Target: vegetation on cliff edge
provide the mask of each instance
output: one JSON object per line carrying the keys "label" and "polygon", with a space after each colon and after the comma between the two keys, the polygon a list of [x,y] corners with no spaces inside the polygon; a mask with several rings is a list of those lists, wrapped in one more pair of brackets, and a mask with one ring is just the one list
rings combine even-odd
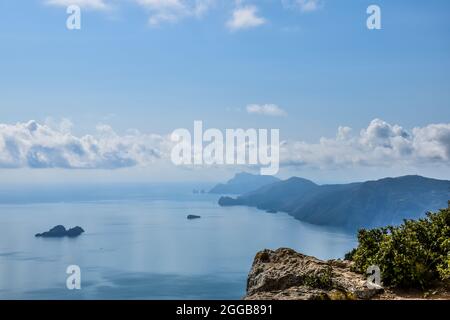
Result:
{"label": "vegetation on cliff edge", "polygon": [[347,254],[346,259],[354,261],[353,270],[364,274],[369,266],[376,265],[380,268],[383,285],[408,288],[417,287],[424,289],[436,281],[450,281],[450,200],[449,208],[440,210],[434,213],[428,212],[426,218],[415,220],[404,220],[404,223],[398,226],[391,226],[369,230],[363,229],[358,232],[359,246]]}

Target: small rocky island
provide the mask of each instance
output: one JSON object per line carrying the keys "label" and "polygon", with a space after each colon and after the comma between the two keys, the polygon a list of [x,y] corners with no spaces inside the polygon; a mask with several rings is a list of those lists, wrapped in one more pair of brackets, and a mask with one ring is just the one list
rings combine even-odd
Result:
{"label": "small rocky island", "polygon": [[194,215],[188,215],[187,218],[189,220],[200,219],[201,217],[202,216]]}
{"label": "small rocky island", "polygon": [[67,230],[64,226],[60,225],[58,225],[47,231],[42,233],[38,233],[34,236],[37,237],[43,237],[48,238],[50,237],[54,238],[69,237],[74,238],[72,237],[77,237],[83,233],[84,231],[81,227],[77,226],[73,228],[71,228]]}

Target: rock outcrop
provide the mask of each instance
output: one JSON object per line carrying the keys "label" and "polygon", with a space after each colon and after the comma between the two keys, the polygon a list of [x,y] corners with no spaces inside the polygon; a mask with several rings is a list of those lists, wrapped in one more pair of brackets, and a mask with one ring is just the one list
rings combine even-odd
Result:
{"label": "rock outcrop", "polygon": [[58,225],[49,230],[49,231],[41,233],[38,233],[34,236],[37,237],[76,237],[82,234],[84,231],[81,227],[77,226],[73,228],[66,230],[65,226],[59,225]]}
{"label": "rock outcrop", "polygon": [[368,288],[365,276],[350,271],[351,261],[335,260],[324,261],[298,253],[291,249],[282,248],[275,251],[265,250],[257,253],[247,280],[247,293],[245,299],[252,300],[326,300],[371,299],[383,292],[383,288]]}
{"label": "rock outcrop", "polygon": [[237,199],[232,198],[228,196],[223,196],[219,198],[218,202],[219,206],[225,207],[232,206],[242,205],[245,204]]}

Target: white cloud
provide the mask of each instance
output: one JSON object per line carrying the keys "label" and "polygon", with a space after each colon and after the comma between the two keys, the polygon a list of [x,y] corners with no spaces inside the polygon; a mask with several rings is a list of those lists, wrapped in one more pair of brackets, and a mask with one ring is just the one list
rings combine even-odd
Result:
{"label": "white cloud", "polygon": [[176,22],[181,19],[187,17],[200,17],[203,15],[215,4],[216,0],[133,0],[138,4],[150,12],[149,23],[154,26],[158,25],[165,22]]}
{"label": "white cloud", "polygon": [[303,12],[310,12],[315,11],[321,8],[323,5],[321,0],[282,0],[282,3],[285,8],[294,8],[298,9]]}
{"label": "white cloud", "polygon": [[[0,168],[55,168],[78,169],[112,169],[130,167],[141,167],[171,165],[170,155],[173,144],[168,137],[156,134],[145,134],[135,130],[130,130],[120,136],[109,125],[99,125],[94,134],[78,136],[72,133],[72,124],[66,120],[58,124],[39,124],[35,120],[24,123],[10,124],[0,124]],[[422,127],[417,127],[409,132],[398,125],[392,125],[380,119],[373,119],[367,127],[355,134],[350,127],[339,127],[336,136],[331,138],[322,138],[316,143],[309,143],[302,141],[284,141],[280,147],[281,167],[304,167],[324,169],[351,169],[372,167],[377,168],[389,168],[397,165],[403,168],[416,168],[438,164],[450,166],[450,124],[432,124]]]}
{"label": "white cloud", "polygon": [[105,10],[109,8],[110,8],[110,4],[108,1],[102,0],[47,0],[46,3],[50,5],[62,6],[67,7],[71,5],[77,5],[81,7],[79,8],[83,8],[95,10]]}
{"label": "white cloud", "polygon": [[266,20],[262,17],[258,16],[258,7],[251,5],[247,5],[249,6],[239,7],[235,8],[230,19],[226,24],[229,29],[233,31],[257,27],[266,23]]}
{"label": "white cloud", "polygon": [[357,135],[353,135],[350,127],[339,127],[336,138],[321,138],[318,143],[308,143],[300,141],[285,142],[281,148],[281,157],[282,165],[307,166],[324,169],[336,168],[373,167],[389,167],[395,165],[410,166],[419,166],[423,164],[438,163],[450,165],[450,124],[431,124],[427,126],[413,129],[411,134],[398,125],[392,125],[379,119],[373,119],[370,124]]}
{"label": "white cloud", "polygon": [[265,104],[261,105],[255,104],[251,104],[246,107],[246,111],[250,114],[257,114],[271,116],[286,116],[287,114],[285,111],[278,106],[274,104]]}
{"label": "white cloud", "polygon": [[418,150],[418,156],[423,159],[429,158],[438,161],[443,159],[448,161],[450,158],[450,124],[434,124],[421,128],[414,128],[413,133],[416,138],[413,143],[414,149]]}
{"label": "white cloud", "polygon": [[[157,26],[164,23],[175,23],[182,19],[193,17],[199,18],[203,16],[216,4],[224,0],[128,0],[127,2],[136,4],[149,12],[149,24],[153,26]],[[257,27],[266,24],[267,20],[263,17],[259,15],[258,7],[254,5],[244,5],[244,0],[234,0],[235,7],[230,18],[226,23],[227,28],[233,31]],[[49,5],[68,7],[70,5],[77,5],[83,8],[94,10],[108,10],[126,1],[112,0],[41,0]],[[310,12],[320,9],[323,5],[322,0],[281,0],[283,7],[292,9],[294,8],[304,12]]]}
{"label": "white cloud", "polygon": [[[129,0],[148,11],[150,15],[149,19],[149,23],[154,26],[158,25],[165,22],[176,22],[183,18],[190,17],[201,17],[215,4],[217,0]],[[60,6],[79,5],[80,7],[95,10],[104,10],[112,8],[113,4],[115,5],[119,4],[119,0],[45,0],[46,4]]]}
{"label": "white cloud", "polygon": [[70,126],[69,122],[64,122],[56,128],[40,124],[34,121],[30,121],[26,123],[18,123],[14,125],[0,124],[0,168],[16,168],[20,167],[43,168],[79,168],[83,169],[106,168],[113,169],[117,168],[148,165],[160,158],[164,157],[164,153],[169,149],[168,140],[158,135],[148,135],[132,132],[121,136],[117,134],[108,125],[99,125],[96,134],[77,137],[70,132]]}

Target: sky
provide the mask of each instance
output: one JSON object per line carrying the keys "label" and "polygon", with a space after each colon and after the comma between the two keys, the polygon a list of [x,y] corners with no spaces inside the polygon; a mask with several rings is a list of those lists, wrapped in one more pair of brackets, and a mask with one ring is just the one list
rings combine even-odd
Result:
{"label": "sky", "polygon": [[[325,183],[344,182],[410,174],[419,174],[450,180],[450,2],[443,0],[417,1],[347,0],[122,0],[3,0],[0,6],[0,84],[0,184],[84,181],[136,181],[221,180],[246,167],[176,168],[166,159],[169,148],[168,135],[177,128],[192,129],[194,120],[201,120],[207,128],[278,128],[283,142],[280,177],[295,175]],[[382,30],[368,30],[366,7],[376,3],[381,9]],[[68,30],[66,7],[74,3],[81,7],[81,30]]]}

